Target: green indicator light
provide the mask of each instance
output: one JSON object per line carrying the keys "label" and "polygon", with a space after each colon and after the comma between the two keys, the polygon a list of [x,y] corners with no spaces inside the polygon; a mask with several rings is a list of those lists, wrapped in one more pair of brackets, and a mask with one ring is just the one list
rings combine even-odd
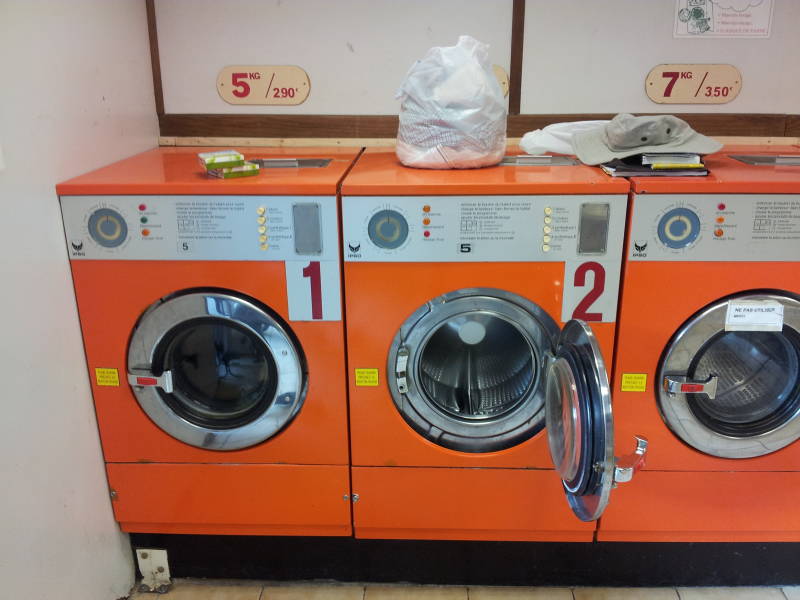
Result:
{"label": "green indicator light", "polygon": [[144,224],[148,222],[148,218],[144,216],[143,215],[140,219],[140,221],[143,225]]}

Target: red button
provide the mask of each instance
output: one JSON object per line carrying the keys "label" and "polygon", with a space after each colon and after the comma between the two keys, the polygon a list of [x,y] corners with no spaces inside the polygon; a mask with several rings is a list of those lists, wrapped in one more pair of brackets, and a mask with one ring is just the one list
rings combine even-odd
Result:
{"label": "red button", "polygon": [[148,207],[144,204],[140,204],[138,207],[139,210],[141,211],[145,211],[147,208]]}
{"label": "red button", "polygon": [[724,234],[724,230],[720,229],[716,229],[713,234],[717,237],[722,237]]}
{"label": "red button", "polygon": [[136,380],[137,385],[150,386],[154,386],[158,384],[157,379],[149,377],[137,377]]}
{"label": "red button", "polygon": [[683,393],[694,393],[703,391],[703,384],[687,384],[685,383],[681,385],[680,390]]}
{"label": "red button", "polygon": [[429,230],[425,230],[423,234],[426,238],[431,236],[429,235],[431,235]]}
{"label": "red button", "polygon": [[717,207],[718,209],[718,210],[722,211],[726,209],[726,205],[723,203],[719,203]]}

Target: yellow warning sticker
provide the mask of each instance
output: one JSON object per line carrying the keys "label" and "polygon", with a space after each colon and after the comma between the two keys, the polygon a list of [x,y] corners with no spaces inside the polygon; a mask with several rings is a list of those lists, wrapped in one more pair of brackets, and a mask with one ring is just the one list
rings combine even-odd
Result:
{"label": "yellow warning sticker", "polygon": [[621,390],[623,392],[642,392],[646,391],[647,383],[647,373],[622,373]]}
{"label": "yellow warning sticker", "polygon": [[114,368],[95,368],[95,372],[96,382],[98,386],[111,386],[118,387],[120,384],[118,370]]}
{"label": "yellow warning sticker", "polygon": [[379,382],[378,368],[355,368],[355,385],[358,387],[373,387],[378,386]]}

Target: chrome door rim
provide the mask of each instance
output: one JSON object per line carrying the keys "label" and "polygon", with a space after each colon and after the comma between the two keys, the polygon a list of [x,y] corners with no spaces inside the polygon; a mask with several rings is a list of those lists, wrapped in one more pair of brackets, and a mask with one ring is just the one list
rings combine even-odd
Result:
{"label": "chrome door rim", "polygon": [[228,429],[216,429],[192,423],[174,411],[163,398],[160,387],[131,385],[138,403],[150,419],[161,429],[174,438],[193,446],[213,450],[235,450],[255,445],[275,435],[292,420],[302,406],[307,388],[303,356],[290,335],[278,320],[255,303],[247,299],[226,292],[190,292],[159,300],[146,310],[134,329],[128,349],[128,372],[133,374],[152,372],[154,355],[168,333],[180,325],[196,319],[210,319],[223,321],[247,330],[261,341],[274,360],[277,370],[277,385],[272,399],[265,411],[246,424]]}
{"label": "chrome door rim", "polygon": [[[547,374],[549,390],[562,389],[553,385],[551,378],[560,379],[559,374],[568,373],[570,387],[574,382],[574,374],[564,355],[565,346],[584,359],[580,367],[590,367],[582,371],[599,397],[587,399],[586,406],[591,412],[591,428],[587,430],[592,443],[585,449],[577,440],[573,443],[555,439],[555,431],[566,431],[562,428],[553,427],[550,419],[559,416],[562,411],[555,410],[551,396],[547,398],[548,439],[554,463],[562,462],[554,465],[562,478],[562,483],[569,504],[576,516],[584,521],[593,521],[600,517],[608,504],[614,481],[616,463],[614,455],[614,434],[610,387],[606,368],[598,342],[590,327],[582,321],[572,320],[565,325],[559,338],[554,360],[550,363]],[[594,484],[582,492],[570,488],[564,475],[577,474],[582,456],[586,452],[591,453],[587,466],[591,470]],[[566,464],[559,460],[559,452],[553,452],[552,446],[570,448],[575,451]],[[569,429],[575,435],[584,433],[580,428]],[[587,423],[580,422],[582,429]],[[574,395],[570,400],[574,400],[578,397]]]}
{"label": "chrome door rim", "polygon": [[704,425],[689,407],[687,394],[669,395],[663,388],[662,382],[666,376],[685,375],[698,352],[715,336],[724,331],[727,307],[730,300],[771,300],[781,302],[784,306],[784,325],[800,336],[800,300],[788,294],[772,293],[742,293],[712,303],[683,324],[670,341],[660,361],[657,374],[658,406],[663,420],[673,433],[686,443],[703,453],[724,458],[741,459],[762,456],[778,450],[800,439],[800,407],[780,425],[769,431],[756,435],[738,437],[717,432]]}
{"label": "chrome door rim", "polygon": [[[430,441],[451,449],[469,452],[491,452],[516,445],[540,431],[544,425],[544,390],[543,381],[549,355],[559,331],[557,324],[541,307],[513,293],[493,288],[466,288],[444,294],[427,302],[406,319],[393,339],[387,358],[387,380],[392,398],[398,410],[409,425]],[[528,344],[536,362],[538,377],[527,396],[509,413],[492,420],[468,422],[448,416],[430,401],[419,380],[421,352],[430,336],[443,324],[453,317],[471,312],[487,312],[504,320],[514,326]],[[398,384],[398,359],[407,360],[405,389],[401,390]]]}

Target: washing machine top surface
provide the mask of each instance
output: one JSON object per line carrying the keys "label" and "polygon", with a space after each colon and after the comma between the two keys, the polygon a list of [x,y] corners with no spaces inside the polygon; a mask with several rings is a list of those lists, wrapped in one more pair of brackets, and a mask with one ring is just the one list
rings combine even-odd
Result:
{"label": "washing machine top surface", "polygon": [[[343,182],[342,191],[343,195],[467,195],[516,194],[627,194],[629,190],[628,182],[620,178],[615,179],[607,176],[600,169],[579,164],[531,164],[501,165],[477,169],[432,170],[411,168],[402,165],[392,149],[368,149]],[[519,148],[509,147],[506,154],[511,157],[524,154]],[[558,162],[567,157],[553,156]]]}
{"label": "washing machine top surface", "polygon": [[[288,163],[273,163],[257,176],[223,180],[207,177],[197,157],[197,153],[226,149],[221,147],[159,147],[117,162],[59,184],[56,188],[59,195],[143,194],[264,195],[293,194],[298,195],[335,194],[340,181],[360,152],[360,148],[323,148],[319,147],[287,148],[240,148],[246,160],[263,159],[285,159]],[[323,166],[297,167],[288,160],[293,159],[332,159]]]}
{"label": "washing machine top surface", "polygon": [[[646,193],[661,194],[672,193],[676,194],[759,193],[800,193],[800,146],[760,146],[732,145],[724,147],[720,152],[705,157],[705,163],[709,170],[709,175],[705,177],[635,177],[630,179],[633,192],[639,194]],[[776,160],[770,160],[766,157],[781,157]]]}

